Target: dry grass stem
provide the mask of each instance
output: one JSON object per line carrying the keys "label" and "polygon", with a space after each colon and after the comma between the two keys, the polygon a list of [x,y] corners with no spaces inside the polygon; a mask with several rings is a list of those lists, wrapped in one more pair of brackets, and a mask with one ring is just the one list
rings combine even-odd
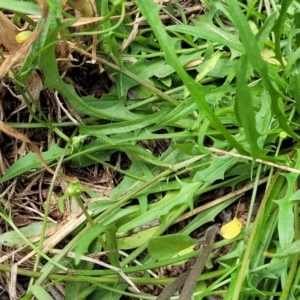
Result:
{"label": "dry grass stem", "polygon": [[227,155],[239,158],[242,158],[247,160],[252,161],[263,164],[280,169],[286,171],[294,173],[300,174],[300,170],[286,166],[281,165],[263,160],[259,159],[255,159],[249,156],[247,156],[239,154],[226,151],[210,147],[206,147],[206,149],[214,153],[223,155]]}

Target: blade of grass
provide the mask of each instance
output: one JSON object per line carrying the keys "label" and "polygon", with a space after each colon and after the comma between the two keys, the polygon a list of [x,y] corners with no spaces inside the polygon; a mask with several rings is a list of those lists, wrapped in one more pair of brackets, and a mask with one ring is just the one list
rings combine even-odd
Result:
{"label": "blade of grass", "polygon": [[[260,241],[260,237],[261,227],[265,224],[262,220],[268,200],[270,199],[270,195],[277,195],[276,192],[279,193],[281,186],[278,182],[279,172],[277,172],[274,176],[265,194],[258,211],[245,251],[242,260],[241,266],[239,270],[235,273],[232,279],[228,290],[225,296],[224,300],[239,300],[243,284],[248,270],[251,254],[254,253]],[[284,180],[281,178],[279,178],[280,183],[282,184]],[[276,187],[274,190],[274,186]]]}
{"label": "blade of grass", "polygon": [[0,7],[1,8],[5,9],[22,13],[27,14],[36,15],[40,15],[41,13],[41,11],[39,5],[33,3],[27,2],[18,1],[14,0],[1,0]]}

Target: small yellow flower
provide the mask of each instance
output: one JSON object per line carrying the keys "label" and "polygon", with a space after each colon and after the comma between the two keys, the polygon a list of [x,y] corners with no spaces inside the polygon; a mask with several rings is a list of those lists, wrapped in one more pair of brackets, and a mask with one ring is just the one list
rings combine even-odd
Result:
{"label": "small yellow flower", "polygon": [[220,230],[220,234],[226,239],[232,239],[239,235],[241,231],[242,227],[242,223],[235,217],[233,220],[226,224],[222,226]]}
{"label": "small yellow flower", "polygon": [[33,32],[29,31],[23,31],[19,33],[18,33],[15,38],[16,38],[17,43],[21,44],[22,43],[29,37],[31,36]]}

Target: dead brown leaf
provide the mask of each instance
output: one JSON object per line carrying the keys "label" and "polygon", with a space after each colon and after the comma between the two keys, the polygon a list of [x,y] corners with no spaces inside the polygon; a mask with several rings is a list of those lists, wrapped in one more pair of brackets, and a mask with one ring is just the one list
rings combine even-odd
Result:
{"label": "dead brown leaf", "polygon": [[44,159],[43,159],[38,147],[32,142],[31,142],[27,136],[20,132],[10,127],[0,120],[0,131],[4,132],[4,133],[17,139],[21,141],[26,143],[31,151],[35,153],[42,165],[48,172],[54,175],[56,173],[45,163]]}
{"label": "dead brown leaf", "polygon": [[0,10],[0,44],[4,46],[6,50],[10,51],[10,52],[15,50],[19,45],[16,40],[15,37],[18,33],[18,31],[11,20],[3,13]]}
{"label": "dead brown leaf", "polygon": [[[43,25],[37,30],[18,47],[13,49],[14,51],[9,55],[6,58],[0,67],[0,79],[2,79],[7,73],[12,66],[17,62],[23,59],[27,55],[29,48],[31,45],[38,37],[41,33],[44,27],[45,21],[48,15],[48,6],[45,0],[39,0],[39,4],[41,8],[41,14],[44,21]],[[9,35],[8,38],[11,39],[11,35]]]}
{"label": "dead brown leaf", "polygon": [[1,79],[6,75],[9,70],[15,63],[24,58],[27,54],[29,48],[34,41],[35,41],[42,31],[44,26],[42,26],[36,31],[28,38],[14,51],[9,55],[7,57],[4,61],[0,67],[0,79]]}

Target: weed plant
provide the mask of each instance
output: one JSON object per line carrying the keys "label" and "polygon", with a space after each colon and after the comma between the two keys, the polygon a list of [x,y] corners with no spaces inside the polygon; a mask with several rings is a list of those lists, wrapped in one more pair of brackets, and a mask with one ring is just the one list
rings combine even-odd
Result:
{"label": "weed plant", "polygon": [[[199,1],[190,7],[201,6],[203,10],[192,17],[187,15],[183,1],[151,1],[97,0],[87,11],[78,8],[86,19],[73,16],[73,3],[62,4],[61,0],[48,0],[49,10],[44,10],[42,19],[37,20],[31,16],[40,14],[39,6],[34,3],[14,0],[1,0],[0,6],[5,13],[14,12],[14,23],[29,22],[33,30],[42,29],[21,65],[12,64],[7,74],[0,68],[3,81],[12,86],[15,92],[23,97],[30,115],[30,121],[6,122],[9,127],[26,130],[43,129],[51,133],[41,153],[45,162],[54,169],[46,198],[42,221],[19,228],[14,222],[8,205],[10,184],[28,176],[36,176],[42,171],[40,159],[30,151],[10,164],[0,180],[2,187],[0,215],[10,229],[0,236],[0,242],[6,250],[6,256],[15,247],[20,250],[24,242],[34,259],[30,270],[22,265],[16,268],[1,259],[0,270],[31,277],[28,289],[21,299],[51,299],[50,288],[64,282],[64,299],[155,299],[153,288],[171,283],[173,278],[160,278],[152,272],[163,266],[182,264],[199,253],[190,234],[203,231],[212,224],[220,222],[219,213],[240,200],[248,188],[249,207],[241,234],[231,240],[218,238],[206,270],[200,277],[194,292],[194,299],[204,299],[209,296],[227,300],[266,299],[299,299],[299,200],[298,179],[300,163],[299,151],[300,73],[299,3],[295,1]],[[111,83],[107,92],[98,97],[93,93],[87,94],[65,78],[69,70],[74,68],[76,58],[89,65],[96,78],[102,70]],[[75,168],[85,170],[96,165],[103,166],[112,174],[118,173],[119,182],[107,193],[91,188],[87,181],[69,176]],[[34,72],[41,78],[44,90],[56,95],[55,109],[63,116],[55,120],[48,117],[28,88],[28,82]],[[47,243],[49,228],[56,226],[48,219],[56,186],[64,187],[56,207],[72,216],[59,227],[55,227],[57,239]],[[199,207],[202,195],[216,190],[228,192],[228,196]],[[106,263],[90,257],[102,251],[109,254]],[[194,216],[173,232],[172,225],[184,219],[187,213]],[[114,154],[127,163],[127,168],[110,160]],[[141,286],[148,287],[148,293],[137,293]],[[77,23],[101,15],[90,23]],[[31,238],[39,234],[38,242]]]}

